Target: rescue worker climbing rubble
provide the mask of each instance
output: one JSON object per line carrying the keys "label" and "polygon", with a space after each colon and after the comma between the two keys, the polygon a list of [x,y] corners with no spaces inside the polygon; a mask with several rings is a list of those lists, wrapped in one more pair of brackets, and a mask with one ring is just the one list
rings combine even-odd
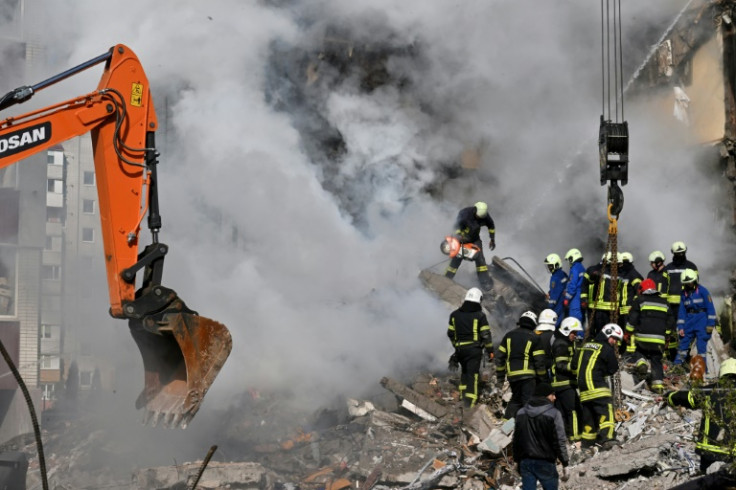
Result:
{"label": "rescue worker climbing rubble", "polygon": [[537,325],[537,315],[531,311],[525,311],[517,322],[518,328],[509,331],[500,342],[496,359],[496,381],[500,389],[507,377],[513,395],[506,408],[504,415],[505,420],[513,418],[519,409],[528,402],[532,395],[538,378],[543,378],[546,374],[544,352],[540,344],[540,338],[533,332]]}
{"label": "rescue worker climbing rubble", "polygon": [[580,433],[581,411],[580,398],[577,391],[577,375],[573,369],[572,363],[575,357],[576,349],[575,341],[578,336],[582,336],[584,330],[581,322],[572,316],[562,320],[552,347],[553,363],[553,380],[551,384],[555,391],[556,396],[555,405],[562,414],[564,419],[566,435],[571,442],[580,441]]}
{"label": "rescue worker climbing rubble", "polygon": [[716,325],[717,317],[714,305],[709,291],[703,286],[698,284],[698,274],[695,270],[687,268],[681,274],[682,289],[677,320],[677,327],[679,338],[678,352],[674,364],[680,365],[687,360],[692,341],[695,340],[698,354],[705,357],[707,350],[707,344]]}
{"label": "rescue worker climbing rubble", "polygon": [[565,259],[570,263],[570,270],[568,276],[568,281],[563,302],[565,309],[565,316],[572,316],[579,319],[585,325],[585,317],[584,312],[587,308],[587,304],[582,303],[583,285],[585,270],[582,253],[577,248],[571,248],[565,255]]}
{"label": "rescue worker climbing rubble", "polygon": [[548,254],[544,261],[551,275],[549,285],[548,298],[548,308],[552,310],[556,313],[559,322],[563,318],[564,312],[564,295],[568,280],[568,275],[562,268],[562,263],[559,255],[555,253]]}
{"label": "rescue worker climbing rubble", "polygon": [[709,466],[716,461],[732,461],[734,454],[734,436],[731,410],[726,409],[736,385],[736,359],[730,358],[722,362],[717,383],[687,390],[667,392],[664,396],[664,400],[672,407],[681,406],[693,409],[702,409],[702,416],[696,439],[696,451],[700,456],[700,472],[705,473]]}
{"label": "rescue worker climbing rubble", "polygon": [[461,375],[459,387],[460,396],[465,407],[474,407],[479,396],[480,371],[484,348],[491,362],[493,358],[493,349],[492,338],[489,323],[486,316],[481,307],[482,293],[479,288],[472,288],[467,291],[463,304],[450,314],[447,334],[455,350],[455,357],[461,368]]}
{"label": "rescue worker climbing rubble", "polygon": [[[479,201],[472,206],[461,209],[458,214],[455,224],[454,235],[463,243],[472,243],[478,247],[480,251],[474,258],[478,279],[483,290],[488,291],[492,289],[493,285],[482,249],[482,242],[480,238],[480,232],[483,226],[486,226],[489,234],[489,250],[495,250],[495,224],[488,211],[488,207],[485,202]],[[460,255],[452,258],[445,272],[445,277],[454,278],[463,259]]]}
{"label": "rescue worker climbing rubble", "polygon": [[657,290],[656,283],[651,279],[646,279],[641,283],[639,296],[634,300],[628,319],[626,331],[630,336],[630,345],[635,347],[632,359],[636,371],[640,377],[646,377],[651,367],[650,390],[661,394],[664,389],[663,381],[664,377],[662,360],[665,346],[665,338],[670,335],[675,325],[675,319],[668,306],[667,298]]}
{"label": "rescue worker climbing rubble", "polygon": [[588,447],[598,443],[603,449],[609,449],[617,443],[615,436],[615,424],[612,393],[606,378],[612,376],[619,370],[619,366],[615,350],[618,344],[623,338],[623,332],[619,325],[610,322],[602,328],[595,338],[584,343],[577,353],[573,365],[577,375],[577,380],[582,409],[583,431],[581,435],[583,444]]}

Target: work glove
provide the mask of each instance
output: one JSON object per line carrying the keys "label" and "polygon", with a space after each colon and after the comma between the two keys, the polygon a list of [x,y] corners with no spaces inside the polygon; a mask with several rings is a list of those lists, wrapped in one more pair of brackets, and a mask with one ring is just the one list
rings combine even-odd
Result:
{"label": "work glove", "polygon": [[715,328],[719,335],[722,335],[722,331],[721,324],[719,323],[717,324],[716,324]]}
{"label": "work glove", "polygon": [[492,363],[494,360],[494,353],[492,350],[487,352],[488,356],[488,361]]}
{"label": "work glove", "polygon": [[583,310],[587,310],[588,306],[587,300],[581,300],[581,309]]}
{"label": "work glove", "polygon": [[678,333],[680,337],[684,337],[685,335],[684,329],[680,329],[679,328]]}
{"label": "work glove", "polygon": [[564,482],[566,482],[568,481],[570,477],[570,473],[568,467],[565,465],[563,465],[562,476],[561,474],[560,480]]}
{"label": "work glove", "polygon": [[494,237],[490,237],[489,242],[489,248],[491,251],[495,250],[496,246]]}
{"label": "work glove", "polygon": [[623,339],[625,344],[629,345],[631,341],[631,333],[625,331]]}
{"label": "work glove", "polygon": [[706,327],[706,332],[709,336],[712,335],[713,329],[714,331],[714,326],[712,325]]}
{"label": "work glove", "polygon": [[448,370],[452,372],[457,372],[459,368],[459,363],[457,358],[457,354],[455,351],[450,357],[448,361]]}
{"label": "work glove", "polygon": [[563,307],[567,309],[569,308],[570,300],[566,298],[564,299],[563,300]]}

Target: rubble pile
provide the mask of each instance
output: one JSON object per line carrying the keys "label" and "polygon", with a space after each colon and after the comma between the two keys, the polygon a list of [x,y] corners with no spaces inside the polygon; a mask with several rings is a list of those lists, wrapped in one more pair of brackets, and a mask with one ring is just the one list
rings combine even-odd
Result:
{"label": "rubble pile", "polygon": [[[502,421],[500,411],[511,393],[484,390],[480,404],[464,411],[460,406],[457,373],[422,373],[412,376],[408,383],[387,377],[378,381],[388,395],[371,400],[347,399],[341,406],[301,415],[275,394],[244,393],[245,408],[224,416],[222,433],[214,434],[221,453],[206,465],[199,461],[134,470],[126,466],[123,451],[102,427],[94,427],[94,419],[78,419],[43,432],[49,479],[54,489],[102,488],[171,490],[189,488],[196,480],[198,489],[268,489],[335,490],[353,488],[382,490],[519,488],[520,478],[510,455],[514,421]],[[617,424],[616,431],[620,445],[607,451],[571,447],[570,480],[561,483],[562,489],[667,489],[691,481],[697,476],[698,456],[694,454],[693,433],[699,422],[700,411],[670,409],[624,371],[622,375],[624,398],[632,418]],[[32,436],[14,440],[14,449],[26,452],[31,460],[27,488],[41,488],[36,451]],[[486,366],[483,379],[490,382],[492,366]],[[684,379],[672,377],[669,383],[681,383]]]}

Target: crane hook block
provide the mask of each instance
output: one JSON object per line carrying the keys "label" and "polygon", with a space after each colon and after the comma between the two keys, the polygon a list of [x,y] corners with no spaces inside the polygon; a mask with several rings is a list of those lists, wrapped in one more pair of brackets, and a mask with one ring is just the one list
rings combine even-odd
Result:
{"label": "crane hook block", "polygon": [[599,134],[600,174],[600,180],[602,187],[609,181],[620,181],[622,185],[626,185],[628,180],[629,146],[629,134],[627,122],[613,122],[609,120],[605,120],[601,114]]}

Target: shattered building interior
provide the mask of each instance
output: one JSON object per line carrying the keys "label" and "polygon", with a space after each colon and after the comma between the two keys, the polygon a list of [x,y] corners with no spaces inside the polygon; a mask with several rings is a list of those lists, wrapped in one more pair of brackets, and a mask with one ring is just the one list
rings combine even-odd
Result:
{"label": "shattered building interior", "polygon": [[[476,5],[430,16],[423,7],[389,16],[390,1],[375,6],[264,0],[247,7],[227,5],[171,15],[194,32],[187,56],[176,55],[154,80],[167,103],[165,148],[181,167],[170,175],[174,237],[191,255],[177,263],[187,272],[175,271],[208,308],[221,310],[234,335],[233,358],[190,428],[181,432],[132,428],[128,388],[123,380],[110,393],[92,393],[43,416],[45,463],[52,488],[209,489],[515,489],[521,482],[509,449],[514,426],[501,420],[510,392],[492,391],[493,365],[483,365],[484,391],[474,410],[462,410],[458,395],[459,374],[447,370],[446,318],[475,283],[474,269],[465,263],[454,281],[442,275],[447,262],[436,248],[459,207],[485,197],[498,224],[498,249],[489,264],[496,293],[483,299],[495,340],[502,337],[525,309],[542,310],[546,303],[544,255],[573,246],[598,257],[606,238],[605,191],[597,183],[598,51],[590,46],[599,34],[598,7],[575,17],[588,4],[581,0],[559,8],[536,4],[533,16],[526,5],[494,4],[501,13],[487,29],[506,34],[472,34],[467,19],[490,12]],[[642,6],[625,18],[626,96],[635,151],[620,224],[621,246],[631,250],[643,269],[649,252],[682,238],[689,242],[711,291],[719,297],[722,331],[709,345],[710,372],[733,353],[736,277],[733,228],[736,222],[736,1],[681,0]],[[625,371],[622,390],[631,418],[616,424],[620,446],[576,461],[561,489],[724,488],[735,483],[725,474],[699,475],[693,439],[701,411],[671,409]],[[26,456],[25,489],[43,486],[35,440],[28,434],[3,443],[1,454]],[[147,27],[135,24],[147,56],[166,56],[167,48],[148,38]],[[256,19],[246,37],[226,19],[231,10]],[[176,72],[197,57],[214,59],[186,76]],[[688,386],[686,374],[666,377],[667,390]],[[166,29],[177,30],[165,11],[151,13]],[[535,17],[566,21],[563,33]],[[526,16],[534,17],[535,34],[508,35],[527,30]],[[224,38],[199,50],[213,30]],[[107,38],[95,30],[83,37],[85,43]],[[199,183],[215,180],[215,193]],[[697,203],[692,213],[677,206]],[[207,79],[208,69],[223,79]]]}

